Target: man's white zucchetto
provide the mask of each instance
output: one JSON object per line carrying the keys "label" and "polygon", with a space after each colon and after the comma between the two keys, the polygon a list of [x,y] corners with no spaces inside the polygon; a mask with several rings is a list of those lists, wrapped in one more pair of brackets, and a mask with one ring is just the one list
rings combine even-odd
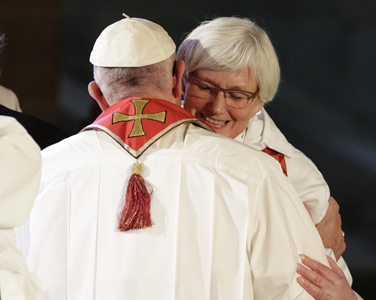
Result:
{"label": "man's white zucchetto", "polygon": [[145,19],[131,18],[124,14],[125,18],[122,20],[112,24],[105,28],[99,36],[96,41],[90,56],[90,62],[94,65],[102,67],[142,67],[160,62],[171,56],[176,51],[176,45],[166,31],[159,25]]}

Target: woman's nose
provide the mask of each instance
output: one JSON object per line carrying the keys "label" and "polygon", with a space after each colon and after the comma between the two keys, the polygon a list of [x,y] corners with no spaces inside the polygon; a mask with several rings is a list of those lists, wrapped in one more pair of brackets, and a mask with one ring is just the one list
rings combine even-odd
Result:
{"label": "woman's nose", "polygon": [[219,91],[213,98],[209,105],[212,112],[216,114],[220,114],[226,111],[226,106],[224,94],[222,91]]}

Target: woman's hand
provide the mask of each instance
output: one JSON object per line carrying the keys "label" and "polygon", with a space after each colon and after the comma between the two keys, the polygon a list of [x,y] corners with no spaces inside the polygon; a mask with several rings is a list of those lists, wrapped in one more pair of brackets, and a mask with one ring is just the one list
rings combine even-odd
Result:
{"label": "woman's hand", "polygon": [[325,248],[329,248],[333,250],[335,256],[337,261],[342,255],[346,248],[343,232],[341,228],[342,224],[341,217],[339,213],[339,206],[333,197],[329,197],[329,207],[325,216],[316,226],[322,240]]}
{"label": "woman's hand", "polygon": [[[312,296],[317,300],[357,300],[358,298],[350,286],[346,279],[346,277],[341,269],[337,265],[334,260],[329,257],[327,258],[332,269],[304,255],[300,255],[304,266],[298,263],[297,273],[301,275],[298,279],[298,283]],[[311,268],[309,269],[305,267],[305,266]]]}

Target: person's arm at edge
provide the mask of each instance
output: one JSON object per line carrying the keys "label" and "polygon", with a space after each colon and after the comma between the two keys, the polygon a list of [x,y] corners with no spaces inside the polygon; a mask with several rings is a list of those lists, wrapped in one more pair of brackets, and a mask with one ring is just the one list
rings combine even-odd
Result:
{"label": "person's arm at edge", "polygon": [[[20,225],[25,221],[29,214],[38,191],[41,173],[41,158],[40,149],[24,128],[12,117],[0,116],[0,157],[3,170],[0,176],[1,185],[0,196],[0,229],[13,228]],[[17,214],[12,213],[16,208]]]}

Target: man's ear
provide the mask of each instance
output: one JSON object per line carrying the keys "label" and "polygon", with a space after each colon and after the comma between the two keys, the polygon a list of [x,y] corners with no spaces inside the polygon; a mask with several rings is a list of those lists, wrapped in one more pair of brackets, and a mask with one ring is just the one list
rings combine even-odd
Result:
{"label": "man's ear", "polygon": [[88,87],[88,91],[91,97],[94,98],[102,110],[102,111],[106,110],[109,106],[99,87],[95,81],[93,81],[89,83]]}
{"label": "man's ear", "polygon": [[175,74],[173,78],[173,87],[172,91],[173,95],[176,100],[176,104],[180,105],[181,101],[182,87],[182,79],[185,69],[185,65],[184,61],[180,60],[179,60],[175,62]]}

